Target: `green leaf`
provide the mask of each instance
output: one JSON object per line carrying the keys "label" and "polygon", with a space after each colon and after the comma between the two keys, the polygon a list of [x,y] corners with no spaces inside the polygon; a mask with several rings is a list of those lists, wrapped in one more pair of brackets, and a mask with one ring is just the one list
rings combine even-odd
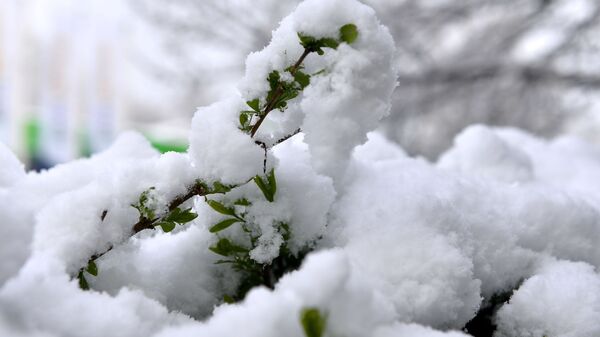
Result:
{"label": "green leaf", "polygon": [[158,223],[157,226],[160,226],[165,233],[171,232],[174,229],[176,225],[176,223],[171,221],[162,221]]}
{"label": "green leaf", "polygon": [[236,200],[234,204],[234,205],[243,206],[249,206],[250,204],[250,203],[247,199],[243,198]]}
{"label": "green leaf", "polygon": [[256,176],[253,180],[262,192],[265,197],[268,201],[273,202],[274,198],[274,196],[271,192],[271,191],[269,187],[263,180],[260,176]]}
{"label": "green leaf", "polygon": [[307,74],[299,70],[294,74],[294,78],[297,83],[300,84],[301,88],[303,89],[310,84],[310,75]]}
{"label": "green leaf", "polygon": [[226,303],[231,304],[235,303],[235,301],[232,297],[228,295],[224,295],[223,300]]}
{"label": "green leaf", "polygon": [[280,82],[280,75],[278,71],[277,70],[273,70],[268,76],[268,80],[270,85],[270,89],[273,90],[275,90],[279,84]]}
{"label": "green leaf", "polygon": [[233,208],[229,208],[225,206],[221,203],[217,201],[213,200],[208,200],[207,202],[209,206],[219,213],[226,215],[236,216],[237,217]]}
{"label": "green leaf", "polygon": [[164,221],[174,221],[174,219],[178,216],[182,209],[176,208],[171,211],[170,212],[165,218],[164,216]]}
{"label": "green leaf", "polygon": [[353,43],[357,38],[358,36],[358,31],[356,25],[352,24],[347,24],[343,26],[339,29],[340,35],[340,40],[349,44]]}
{"label": "green leaf", "polygon": [[79,287],[83,290],[89,290],[89,285],[83,273],[83,271],[80,271],[77,277],[79,282]]}
{"label": "green leaf", "polygon": [[215,253],[224,256],[229,256],[230,251],[224,251],[217,246],[216,245],[214,246],[209,247],[209,251],[210,250]]}
{"label": "green leaf", "polygon": [[314,76],[319,75],[325,72],[327,70],[324,68],[312,74],[311,76]]}
{"label": "green leaf", "polygon": [[231,226],[232,225],[237,222],[240,222],[240,220],[236,218],[231,218],[222,221],[212,226],[209,230],[211,233],[215,233],[223,230]]}
{"label": "green leaf", "polygon": [[287,107],[287,102],[285,101],[281,101],[277,103],[275,107],[276,108],[282,111]]}
{"label": "green leaf", "polygon": [[177,220],[178,223],[182,224],[187,223],[197,218],[199,216],[196,213],[189,211],[186,212],[181,214],[179,218]]}
{"label": "green leaf", "polygon": [[191,207],[183,211],[178,208],[175,208],[165,219],[165,221],[170,222],[174,222],[182,224],[189,222],[195,219],[198,215],[195,213],[191,211]]}
{"label": "green leaf", "polygon": [[94,276],[97,276],[98,274],[98,270],[97,266],[93,260],[90,260],[86,269],[87,272]]}
{"label": "green leaf", "polygon": [[237,253],[247,253],[248,251],[249,250],[241,246],[231,243],[230,247],[229,248],[232,252]]}
{"label": "green leaf", "polygon": [[321,46],[331,48],[336,50],[339,45],[339,43],[336,39],[330,38],[323,38],[319,40]]}
{"label": "green leaf", "polygon": [[237,262],[234,260],[218,260],[213,264],[232,264]]}
{"label": "green leaf", "polygon": [[284,240],[284,242],[286,242],[290,239],[291,233],[290,229],[288,224],[286,223],[281,222],[278,226],[278,231],[281,233]]}
{"label": "green leaf", "polygon": [[260,106],[259,108],[260,102],[258,98],[246,102],[248,106],[254,110],[254,111],[259,112],[260,112]]}
{"label": "green leaf", "polygon": [[210,191],[213,193],[219,193],[223,194],[228,192],[232,190],[232,189],[236,187],[236,185],[229,185],[221,184],[223,183],[217,181],[213,183],[213,189]]}
{"label": "green leaf", "polygon": [[326,318],[320,312],[318,308],[306,308],[302,310],[300,319],[304,332],[307,337],[322,337],[324,333],[326,326]]}
{"label": "green leaf", "polygon": [[248,122],[249,122],[249,118],[248,114],[244,113],[241,113],[239,117],[239,121],[241,126],[244,127],[246,127]]}
{"label": "green leaf", "polygon": [[217,243],[209,248],[212,251],[217,254],[228,257],[236,253],[246,253],[249,251],[243,247],[233,244],[229,239],[225,238],[221,238]]}
{"label": "green leaf", "polygon": [[310,48],[308,47],[315,42],[315,38],[307,35],[301,34],[303,33],[298,33],[298,36],[300,40],[301,45],[306,48]]}
{"label": "green leaf", "polygon": [[274,169],[271,169],[271,170],[267,176],[268,183],[269,185],[269,189],[273,197],[273,199],[275,195],[277,190],[277,186]]}

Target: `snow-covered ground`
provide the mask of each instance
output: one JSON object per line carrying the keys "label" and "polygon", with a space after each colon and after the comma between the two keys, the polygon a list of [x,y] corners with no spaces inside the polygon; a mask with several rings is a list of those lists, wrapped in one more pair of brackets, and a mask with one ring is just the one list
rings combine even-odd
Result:
{"label": "snow-covered ground", "polygon": [[[240,86],[241,95],[198,110],[192,124],[190,153],[159,155],[140,134],[125,133],[105,152],[39,173],[27,173],[9,149],[0,145],[0,336],[304,336],[299,318],[303,308],[316,307],[327,316],[326,336],[373,336],[377,337],[466,336],[460,331],[495,294],[512,293],[510,301],[502,305],[495,318],[498,337],[579,337],[600,335],[600,149],[574,138],[540,139],[515,129],[498,129],[476,124],[464,130],[437,163],[407,156],[402,149],[373,130],[388,111],[395,80],[393,40],[369,8],[354,1],[307,1],[281,23],[269,47],[248,57],[246,76]],[[306,60],[305,71],[310,74],[326,68],[297,99],[290,101],[285,114],[274,111],[256,137],[263,142],[272,142],[300,127],[304,131],[269,150],[268,167],[277,170],[277,199],[273,202],[259,201],[261,193],[255,185],[244,185],[219,200],[246,198],[253,201],[246,215],[260,226],[261,236],[250,256],[258,262],[269,262],[278,254],[283,237],[272,227],[281,220],[291,225],[290,249],[294,251],[316,241],[300,269],[284,276],[272,290],[258,286],[237,304],[224,304],[221,299],[239,284],[239,276],[227,266],[215,263],[219,258],[208,249],[217,239],[208,229],[220,217],[200,199],[189,203],[199,215],[194,221],[169,232],[144,230],[130,238],[132,225],[138,220],[138,211],[131,207],[150,186],[154,187],[152,198],[158,213],[196,179],[237,184],[263,172],[263,150],[237,128],[237,116],[245,101],[264,96],[268,88],[267,75],[274,69],[285,69],[302,51],[297,40],[297,32],[325,38],[350,21],[358,27],[359,39]],[[97,261],[99,276],[87,276],[92,290],[83,292],[74,277],[93,255],[112,248]],[[241,233],[230,228],[223,234],[235,239]]]}

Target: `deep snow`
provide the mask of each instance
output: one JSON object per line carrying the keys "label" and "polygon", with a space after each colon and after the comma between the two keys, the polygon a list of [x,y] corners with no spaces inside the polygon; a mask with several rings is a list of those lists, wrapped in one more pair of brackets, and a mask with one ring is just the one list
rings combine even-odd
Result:
{"label": "deep snow", "polygon": [[[138,133],[124,133],[108,151],[40,173],[27,172],[6,147],[0,145],[0,336],[303,336],[299,320],[301,308],[315,306],[328,315],[327,336],[464,336],[460,330],[495,293],[516,291],[497,314],[498,336],[567,337],[600,335],[600,198],[600,149],[573,138],[542,140],[519,130],[472,126],[463,131],[437,163],[406,156],[403,150],[372,130],[389,111],[389,99],[395,84],[393,40],[368,7],[357,2],[308,0],[280,24],[269,47],[248,57],[246,75],[240,86],[240,96],[200,109],[193,120],[190,153],[159,155]],[[220,218],[201,200],[187,203],[200,214],[196,220],[169,233],[147,230],[128,238],[139,213],[132,207],[142,192],[154,185],[151,200],[159,211],[197,179],[239,184],[262,172],[263,150],[237,128],[237,115],[244,101],[263,96],[268,87],[264,79],[272,69],[283,69],[301,53],[296,36],[298,31],[326,37],[348,21],[357,24],[360,34],[355,45],[343,45],[319,58],[307,59],[306,70],[311,73],[325,68],[283,114],[273,113],[257,136],[265,142],[276,140],[301,126],[303,132],[274,148],[268,166],[276,168],[279,192],[274,203],[254,202],[247,215],[260,225],[262,236],[252,258],[266,263],[278,254],[281,237],[272,224],[284,220],[292,225],[291,250],[296,251],[315,241],[317,245],[299,270],[284,276],[272,291],[262,287],[252,290],[241,304],[221,304],[222,298],[240,282],[229,268],[213,264],[218,258],[207,249],[216,240],[207,228]],[[116,247],[98,260],[99,277],[88,276],[93,291],[82,291],[71,277],[94,255],[112,246]],[[248,184],[221,198],[258,198],[260,190]],[[228,229],[225,235],[235,238],[239,233]]]}

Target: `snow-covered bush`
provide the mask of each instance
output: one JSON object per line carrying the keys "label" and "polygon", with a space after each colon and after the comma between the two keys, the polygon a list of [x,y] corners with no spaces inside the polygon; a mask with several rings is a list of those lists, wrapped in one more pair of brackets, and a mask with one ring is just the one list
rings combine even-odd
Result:
{"label": "snow-covered bush", "polygon": [[[193,120],[188,153],[159,155],[138,133],[123,134],[108,151],[39,173],[27,173],[8,149],[0,146],[0,237],[0,336],[375,336],[466,336],[462,329],[475,333],[483,322],[499,336],[597,336],[600,332],[600,277],[595,268],[600,267],[600,196],[593,183],[600,179],[600,152],[575,140],[542,141],[516,130],[476,126],[466,129],[437,164],[406,156],[403,150],[373,131],[389,111],[391,95],[396,85],[393,40],[370,8],[354,0],[307,0],[282,22],[267,48],[248,56],[246,74],[239,87],[240,95],[198,110]],[[512,295],[509,302],[497,301],[501,294]],[[561,314],[566,306],[574,308],[567,316]]]}

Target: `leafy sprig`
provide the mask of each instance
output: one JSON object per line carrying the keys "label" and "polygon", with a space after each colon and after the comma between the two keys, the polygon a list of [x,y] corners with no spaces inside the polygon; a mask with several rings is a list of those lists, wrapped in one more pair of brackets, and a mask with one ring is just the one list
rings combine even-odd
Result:
{"label": "leafy sprig", "polygon": [[[298,267],[308,251],[303,251],[295,255],[290,252],[288,245],[291,235],[290,226],[286,223],[277,223],[277,230],[281,233],[284,243],[280,248],[280,254],[269,264],[260,264],[251,258],[249,252],[257,246],[260,235],[256,225],[248,222],[245,218],[245,214],[236,212],[236,206],[249,207],[252,203],[243,198],[237,200],[231,205],[226,205],[219,201],[206,199],[209,206],[218,213],[227,216],[209,228],[210,232],[217,235],[234,225],[238,224],[248,237],[248,243],[237,243],[226,237],[219,237],[218,241],[208,249],[223,257],[217,264],[229,264],[237,271],[243,274],[242,281],[235,296],[225,296],[224,301],[228,303],[242,299],[251,288],[261,284],[272,288],[279,277],[288,271]],[[261,125],[271,111],[277,109],[283,112],[287,107],[289,101],[297,97],[311,83],[311,77],[324,73],[323,69],[311,75],[303,71],[302,63],[310,53],[325,54],[324,48],[337,49],[341,43],[354,43],[358,37],[358,30],[354,24],[347,24],[339,28],[338,37],[317,38],[298,32],[299,43],[304,47],[304,51],[296,62],[283,70],[291,76],[282,76],[279,70],[272,70],[268,75],[269,90],[265,98],[255,98],[246,102],[249,109],[241,111],[239,115],[239,128],[253,138]],[[169,204],[166,213],[160,216],[151,201],[155,188],[151,187],[141,193],[138,202],[132,205],[139,213],[139,220],[131,227],[134,234],[146,229],[155,229],[159,227],[165,232],[173,231],[177,224],[181,225],[194,220],[197,216],[190,207],[183,210],[180,206],[195,196],[207,196],[213,194],[224,194],[241,185],[227,185],[217,181],[210,185],[198,179],[185,193],[173,199]],[[307,337],[321,337],[325,328],[326,319],[316,308],[310,308],[302,312],[301,321]],[[256,176],[252,179],[268,202],[274,202],[277,190],[275,172],[272,170],[263,176]],[[95,261],[113,248],[109,249],[90,258],[87,265],[79,270],[77,277],[81,289],[90,289],[85,274],[98,276],[98,269]],[[300,131],[299,129],[293,133],[275,142],[275,144],[281,143]],[[265,150],[265,168],[268,150],[265,143],[257,141]],[[106,218],[108,210],[104,210],[101,215],[101,222]],[[283,77],[292,79],[285,81]]]}
{"label": "leafy sprig", "polygon": [[316,53],[319,55],[324,55],[324,48],[337,49],[341,43],[352,44],[358,37],[358,30],[355,24],[350,23],[340,27],[337,37],[328,37],[318,38],[299,32],[298,36],[300,44],[304,47],[304,51],[296,62],[284,70],[292,76],[293,80],[289,81],[282,80],[279,70],[273,70],[268,74],[267,79],[269,83],[270,89],[264,102],[261,107],[261,101],[258,97],[246,102],[250,110],[241,111],[239,117],[240,125],[240,129],[254,137],[260,126],[270,112],[275,109],[283,110],[287,107],[288,101],[298,96],[300,92],[310,84],[311,75],[302,71],[302,63],[309,54]]}

